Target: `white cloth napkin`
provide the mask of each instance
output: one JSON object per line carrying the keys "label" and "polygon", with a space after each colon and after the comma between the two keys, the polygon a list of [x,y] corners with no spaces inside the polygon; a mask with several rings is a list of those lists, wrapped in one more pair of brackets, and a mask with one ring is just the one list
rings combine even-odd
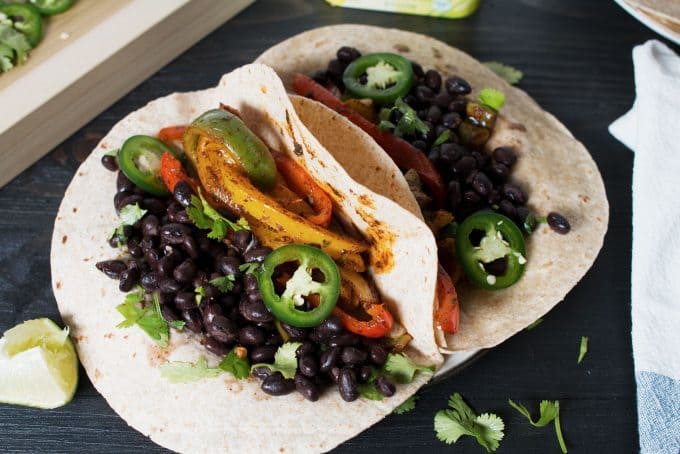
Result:
{"label": "white cloth napkin", "polygon": [[611,125],[608,131],[635,152],[633,175],[633,239],[632,262],[632,338],[637,388],[640,444],[642,453],[678,454],[680,450],[680,57],[659,41],[652,40],[634,48],[633,55],[636,92],[636,99],[631,110]]}

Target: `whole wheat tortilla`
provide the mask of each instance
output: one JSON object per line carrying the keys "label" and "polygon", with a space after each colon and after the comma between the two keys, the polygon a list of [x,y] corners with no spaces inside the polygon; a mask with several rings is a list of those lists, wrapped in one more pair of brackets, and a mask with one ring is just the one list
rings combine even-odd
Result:
{"label": "whole wheat tortilla", "polygon": [[[340,46],[352,46],[364,53],[389,51],[399,53],[428,69],[433,68],[445,75],[460,75],[474,86],[473,98],[483,87],[492,87],[505,92],[506,101],[488,146],[489,150],[501,145],[513,146],[519,157],[511,176],[529,195],[529,207],[537,213],[560,212],[570,221],[572,229],[568,235],[555,234],[545,223],[527,239],[528,262],[524,276],[516,285],[502,291],[488,292],[463,283],[458,288],[461,311],[460,329],[454,336],[447,336],[447,347],[452,350],[469,350],[497,345],[541,317],[566,296],[592,265],[602,245],[608,222],[609,210],[602,178],[590,154],[557,119],[543,110],[524,92],[511,86],[479,62],[461,51],[428,36],[392,29],[359,25],[340,25],[314,29],[291,38],[265,51],[256,61],[267,64],[274,68],[289,88],[295,72],[310,74],[326,67]],[[309,101],[296,103],[301,118],[357,181],[365,185],[377,180],[394,178],[394,169],[385,164],[383,174],[362,172],[364,160],[391,160],[369,136],[346,120],[318,103]],[[400,201],[408,198],[407,187],[403,184],[384,188],[372,187],[387,197]],[[351,151],[343,143],[352,144]],[[343,135],[331,140],[333,134]]]}
{"label": "whole wheat tortilla", "polygon": [[421,363],[439,365],[442,360],[433,337],[432,308],[424,312],[419,303],[434,300],[436,257],[434,240],[424,224],[398,205],[354,182],[300,122],[280,80],[271,69],[261,65],[248,65],[224,76],[216,88],[165,96],[128,115],[113,127],[78,170],[63,199],[55,222],[51,254],[53,288],[63,320],[70,328],[81,361],[91,381],[115,411],[133,427],[164,447],[182,452],[314,452],[328,450],[382,419],[430,378],[420,374],[413,383],[399,387],[396,396],[379,402],[363,399],[346,404],[333,389],[325,393],[318,402],[309,402],[297,393],[275,398],[260,391],[258,379],[234,380],[229,374],[189,384],[171,384],[161,378],[158,366],[167,360],[194,362],[203,354],[214,367],[219,359],[205,350],[194,336],[173,332],[168,349],[160,349],[140,328],[116,329],[122,318],[115,308],[124,299],[116,281],[108,278],[95,268],[95,262],[116,257],[116,251],[108,246],[107,239],[119,221],[112,206],[116,174],[105,170],[99,162],[104,153],[119,147],[127,137],[137,134],[155,135],[163,126],[187,124],[200,114],[223,103],[239,109],[245,122],[270,146],[295,157],[327,189],[337,207],[372,241],[371,256],[378,252],[382,260],[393,259],[392,266],[371,270],[382,295],[414,338],[411,353]]}

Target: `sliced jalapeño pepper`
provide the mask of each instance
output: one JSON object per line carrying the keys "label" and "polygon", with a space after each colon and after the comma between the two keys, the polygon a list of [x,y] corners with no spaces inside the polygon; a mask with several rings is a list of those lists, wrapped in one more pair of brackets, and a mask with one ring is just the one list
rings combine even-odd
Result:
{"label": "sliced jalape\u00f1o pepper", "polygon": [[275,162],[267,147],[245,124],[237,115],[222,109],[213,109],[204,113],[194,120],[187,128],[183,138],[185,151],[193,161],[201,136],[209,139],[212,145],[228,153],[228,158],[235,162],[247,175],[253,184],[260,190],[269,191],[275,187],[277,174]]}
{"label": "sliced jalape\u00f1o pepper", "polygon": [[497,290],[509,287],[518,281],[523,274],[526,262],[524,239],[520,230],[509,218],[493,212],[482,212],[471,215],[461,223],[456,232],[456,252],[464,272],[471,282],[478,286],[488,290]]}
{"label": "sliced jalape\u00f1o pepper", "polygon": [[[329,256],[319,249],[308,245],[292,244],[277,248],[266,257],[257,276],[259,289],[265,304],[274,315],[281,321],[296,327],[313,327],[318,325],[330,315],[338,300],[341,278],[337,265]],[[298,267],[286,283],[283,293],[279,296],[276,292],[274,281],[277,266],[296,261]],[[305,302],[304,297],[318,295],[318,303],[310,311],[305,311],[300,308]],[[323,282],[315,281],[312,276],[314,270],[319,270],[323,276]]]}
{"label": "sliced jalape\u00f1o pepper", "polygon": [[125,141],[118,153],[118,160],[120,168],[127,178],[140,188],[149,193],[158,196],[167,196],[169,193],[161,177],[161,158],[164,153],[174,154],[170,147],[154,137],[142,135],[137,135],[129,138]]}
{"label": "sliced jalape\u00f1o pepper", "polygon": [[50,16],[59,14],[64,12],[70,8],[74,4],[75,0],[29,0],[31,4],[35,6],[43,16]]}
{"label": "sliced jalape\u00f1o pepper", "polygon": [[413,71],[411,62],[400,55],[389,53],[373,53],[360,57],[347,66],[343,74],[343,82],[351,96],[358,98],[370,98],[380,105],[392,104],[397,98],[405,96],[409,91],[413,82]]}
{"label": "sliced jalape\u00f1o pepper", "polygon": [[13,28],[25,35],[27,40],[31,47],[35,47],[41,40],[43,35],[42,18],[40,12],[33,6],[29,4],[10,3],[8,4],[0,5],[0,12],[9,18],[12,23]]}

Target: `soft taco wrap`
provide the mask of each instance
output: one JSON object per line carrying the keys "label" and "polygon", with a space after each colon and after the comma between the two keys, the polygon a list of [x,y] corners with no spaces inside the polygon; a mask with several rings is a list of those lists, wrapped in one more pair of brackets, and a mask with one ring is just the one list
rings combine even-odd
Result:
{"label": "soft taco wrap", "polygon": [[[559,235],[546,224],[531,227],[536,231],[525,237],[525,250],[520,257],[526,261],[521,277],[510,287],[491,291],[471,284],[467,278],[456,282],[460,307],[460,322],[455,333],[438,338],[445,350],[468,350],[494,346],[536,321],[562,300],[592,265],[602,245],[608,222],[609,210],[602,178],[590,154],[558,120],[544,110],[524,92],[511,86],[483,64],[461,51],[430,37],[398,30],[359,25],[340,25],[314,29],[293,37],[267,50],[256,61],[273,66],[290,91],[306,96],[293,98],[293,104],[305,125],[355,180],[419,215],[418,204],[402,173],[410,169],[402,155],[394,164],[392,151],[380,146],[376,141],[394,145],[394,139],[370,124],[362,129],[347,118],[353,118],[357,124],[365,124],[368,116],[374,124],[385,119],[387,127],[396,129],[394,124],[409,113],[429,122],[431,111],[416,111],[408,105],[396,118],[391,107],[383,118],[379,95],[374,97],[372,112],[354,100],[348,102],[345,98],[361,98],[361,92],[371,85],[369,70],[354,70],[354,79],[346,79],[350,68],[365,57],[374,72],[372,76],[387,78],[374,86],[388,91],[400,85],[400,57],[415,63],[413,85],[401,95],[413,105],[434,109],[438,122],[442,112],[476,131],[492,135],[476,146],[465,145],[463,151],[493,166],[510,155],[513,161],[497,167],[504,173],[512,165],[509,181],[529,203],[508,204],[513,216],[520,211],[544,216],[554,211],[561,216],[549,219],[564,233],[571,226],[569,234]],[[438,141],[441,136],[457,153],[465,137],[462,130],[454,128],[442,136],[437,123],[437,135],[422,138],[422,145],[417,144],[418,136],[406,131],[404,138],[424,151],[419,162],[426,156],[440,158]],[[474,101],[482,88],[504,93],[505,103],[499,113]],[[486,130],[480,118],[466,119],[472,105],[491,117],[496,124]],[[489,201],[476,206],[482,210],[500,212],[492,190]],[[487,269],[488,287],[497,281]],[[430,302],[422,300],[422,311],[430,312]],[[428,168],[419,172],[425,184]],[[331,109],[306,97],[323,100]],[[429,68],[438,73],[427,80]],[[351,84],[358,93],[349,91],[345,83]],[[441,198],[451,197],[451,186],[449,182],[448,192]],[[439,95],[450,96],[439,104]],[[428,222],[437,224],[430,212]],[[489,179],[479,177],[479,183],[487,183]],[[429,191],[430,198],[436,198],[436,191]],[[497,147],[504,157],[495,155]],[[522,228],[522,221],[512,220]],[[487,267],[489,261],[477,265]]]}
{"label": "soft taco wrap", "polygon": [[[274,70],[258,64],[246,66],[224,76],[217,87],[188,93],[177,93],[155,100],[121,120],[102,140],[82,165],[67,190],[56,219],[51,253],[53,288],[64,321],[70,327],[79,357],[92,383],[124,420],[155,442],[178,452],[276,452],[326,451],[378,421],[422,386],[442,361],[434,338],[432,303],[435,294],[436,244],[427,226],[401,206],[356,182],[301,121]],[[274,180],[261,179],[264,158],[246,163],[210,135],[221,128],[216,123],[201,123],[207,111],[242,128],[240,121],[287,165],[302,169],[313,181],[304,183],[326,193],[332,203],[333,223],[342,225],[333,233],[365,246],[354,274],[377,290],[381,307],[384,305],[399,328],[405,354],[390,353],[387,344],[380,343],[394,334],[358,336],[333,314],[320,325],[289,326],[293,319],[273,318],[270,313],[246,314],[242,306],[254,302],[248,285],[260,285],[263,278],[248,278],[250,264],[261,277],[270,257],[290,243],[305,243],[269,214],[303,203],[291,197],[289,206],[269,200],[270,211],[255,212],[246,206],[269,194]],[[301,366],[304,342],[322,356],[337,347],[338,364],[351,371],[352,392],[358,393],[356,381],[371,387],[371,399],[339,393],[329,378],[308,373]],[[319,280],[310,269],[272,284],[284,287],[283,294],[268,296],[284,300],[289,289],[300,320],[323,306],[326,296],[302,292],[300,288],[325,288],[332,273]],[[235,375],[248,375],[250,370],[236,374],[234,364],[252,357],[263,342],[244,340],[243,328],[267,334],[268,364],[276,347],[278,372],[264,363],[263,382],[252,376],[240,380]],[[376,187],[417,214],[399,174]],[[397,354],[407,382],[396,386],[374,376]],[[356,265],[343,250],[335,257],[332,242],[314,245],[310,260],[326,251],[341,271],[347,263]],[[199,276],[196,268],[206,254],[213,254],[219,270],[245,261],[238,270]],[[196,168],[196,174],[187,176],[176,153],[182,139],[185,152],[192,147],[184,166]],[[282,342],[297,341],[285,367],[279,363]],[[314,386],[325,389],[319,396],[306,394],[297,387],[314,378]],[[244,325],[235,339],[227,338],[227,328],[240,320]],[[318,214],[309,211],[290,215],[300,225]],[[180,254],[172,272],[162,271],[169,255]],[[257,258],[257,241],[272,246]],[[335,228],[310,227],[322,237]],[[189,288],[189,307],[178,296]],[[274,375],[280,374],[265,393],[264,383]],[[382,156],[375,152],[372,164],[381,165]],[[153,138],[163,129],[165,144]],[[168,172],[159,177],[152,172],[159,168]],[[324,324],[333,317],[339,328]],[[238,234],[250,241],[239,246]],[[154,149],[163,151],[159,164]],[[136,143],[135,155],[125,152]],[[333,122],[335,115],[320,112]],[[334,332],[317,331],[323,325]],[[261,310],[263,294],[256,298]],[[233,301],[241,290],[241,301]]]}

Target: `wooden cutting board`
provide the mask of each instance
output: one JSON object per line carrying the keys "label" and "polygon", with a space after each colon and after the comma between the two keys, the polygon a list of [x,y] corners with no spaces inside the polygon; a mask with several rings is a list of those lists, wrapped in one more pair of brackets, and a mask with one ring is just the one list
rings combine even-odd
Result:
{"label": "wooden cutting board", "polygon": [[5,184],[111,104],[181,53],[255,0],[77,0],[73,7],[64,13],[46,20],[44,40],[31,52],[27,63],[0,75],[0,186]]}

